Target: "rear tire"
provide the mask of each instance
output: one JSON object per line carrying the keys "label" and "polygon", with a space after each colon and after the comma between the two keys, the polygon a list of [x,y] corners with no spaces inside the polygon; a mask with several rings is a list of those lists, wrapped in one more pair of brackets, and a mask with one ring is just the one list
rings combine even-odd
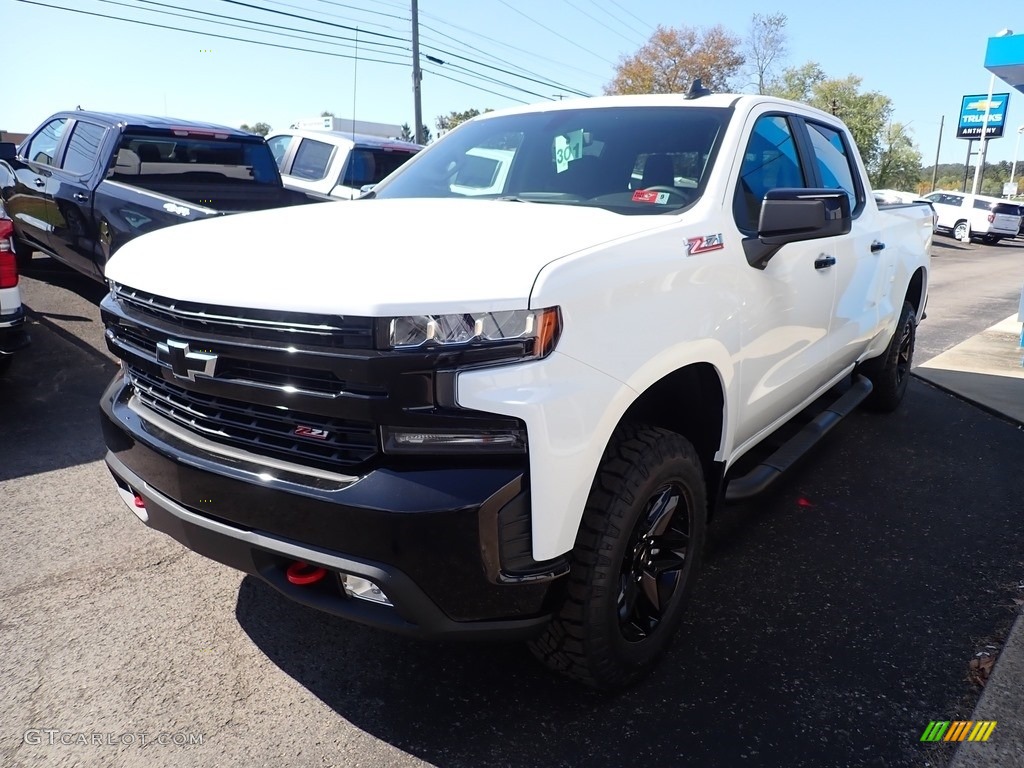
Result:
{"label": "rear tire", "polygon": [[898,407],[905,394],[909,381],[916,338],[916,315],[913,307],[908,301],[904,303],[896,329],[884,354],[861,365],[861,371],[872,383],[873,389],[864,404],[871,409],[880,412],[892,412]]}
{"label": "rear tire", "polygon": [[701,463],[693,446],[684,437],[666,430],[638,424],[620,424],[603,457],[586,504],[561,605],[542,635],[529,643],[533,653],[552,670],[593,687],[606,690],[625,688],[647,674],[666,650],[680,622],[687,597],[696,578],[705,535],[707,512],[706,490]]}
{"label": "rear tire", "polygon": [[16,261],[19,272],[31,268],[35,249],[31,247],[22,240],[15,240],[15,249]]}
{"label": "rear tire", "polygon": [[970,240],[970,228],[967,221],[958,221],[953,228],[953,236],[958,240],[962,241],[966,239]]}

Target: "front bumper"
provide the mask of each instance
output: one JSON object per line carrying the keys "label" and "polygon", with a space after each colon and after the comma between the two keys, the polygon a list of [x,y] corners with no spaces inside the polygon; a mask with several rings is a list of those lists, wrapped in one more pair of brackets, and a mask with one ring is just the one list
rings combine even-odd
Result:
{"label": "front bumper", "polygon": [[19,307],[14,313],[0,315],[0,357],[11,355],[29,345],[30,339],[26,326],[26,321],[23,307]]}
{"label": "front bumper", "polygon": [[[127,501],[137,494],[144,500],[146,524],[169,535],[196,552],[259,578],[300,603],[369,625],[401,633],[432,637],[515,638],[537,634],[549,620],[548,594],[555,579],[566,572],[565,561],[536,564],[510,572],[506,571],[507,530],[521,540],[517,522],[530,517],[524,461],[493,465],[447,462],[435,469],[381,468],[354,479],[321,472],[303,476],[293,468],[260,465],[240,453],[229,455],[146,414],[120,376],[111,383],[101,400],[108,466]],[[388,606],[349,597],[341,587],[340,574],[359,576],[376,583],[394,605]],[[328,576],[312,586],[290,584],[285,572],[295,560],[326,568]]]}

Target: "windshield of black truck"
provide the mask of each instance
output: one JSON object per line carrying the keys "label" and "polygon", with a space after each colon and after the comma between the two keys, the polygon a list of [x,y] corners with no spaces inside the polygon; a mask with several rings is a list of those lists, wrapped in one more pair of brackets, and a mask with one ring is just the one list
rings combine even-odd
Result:
{"label": "windshield of black truck", "polygon": [[604,207],[622,213],[659,213],[678,210],[695,202],[703,192],[723,130],[731,113],[729,109],[704,107],[611,107],[545,111],[488,118],[465,124],[419,154],[375,190],[375,198],[408,198],[437,197],[495,199]]}
{"label": "windshield of black truck", "polygon": [[127,183],[143,185],[147,181],[174,183],[216,183],[280,185],[279,176],[272,154],[264,143],[190,135],[178,136],[169,131],[165,134],[123,134],[109,178]]}

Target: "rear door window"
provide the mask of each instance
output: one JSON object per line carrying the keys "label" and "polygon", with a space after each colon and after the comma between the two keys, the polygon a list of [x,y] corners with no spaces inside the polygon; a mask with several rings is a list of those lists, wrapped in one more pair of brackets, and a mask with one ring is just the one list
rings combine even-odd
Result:
{"label": "rear door window", "polygon": [[92,173],[98,159],[99,151],[106,129],[101,126],[79,120],[75,123],[61,167],[69,173],[78,176],[84,176]]}
{"label": "rear door window", "polygon": [[841,132],[824,124],[808,121],[807,127],[823,187],[831,189],[841,189],[847,193],[851,211],[856,213],[863,199],[856,181],[857,175],[848,146]]}
{"label": "rear door window", "polygon": [[295,155],[289,175],[308,181],[317,181],[325,178],[335,149],[331,144],[311,139],[303,138]]}
{"label": "rear door window", "polygon": [[387,150],[383,148],[370,148],[357,146],[351,152],[342,176],[341,185],[357,189],[370,184],[377,184],[414,156],[414,152],[399,150]]}

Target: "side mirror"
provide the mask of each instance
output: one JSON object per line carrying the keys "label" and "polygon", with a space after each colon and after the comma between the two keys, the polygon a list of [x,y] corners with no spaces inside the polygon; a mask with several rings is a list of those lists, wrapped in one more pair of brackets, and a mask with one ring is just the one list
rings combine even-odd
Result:
{"label": "side mirror", "polygon": [[15,160],[17,156],[17,145],[11,142],[0,142],[0,160],[10,162]]}
{"label": "side mirror", "polygon": [[849,197],[845,191],[833,189],[796,188],[776,188],[768,191],[764,199],[760,216],[757,238],[749,238],[743,242],[748,263],[759,269],[764,269],[770,260],[782,246],[789,243],[837,236],[849,233],[852,226],[852,217]]}

